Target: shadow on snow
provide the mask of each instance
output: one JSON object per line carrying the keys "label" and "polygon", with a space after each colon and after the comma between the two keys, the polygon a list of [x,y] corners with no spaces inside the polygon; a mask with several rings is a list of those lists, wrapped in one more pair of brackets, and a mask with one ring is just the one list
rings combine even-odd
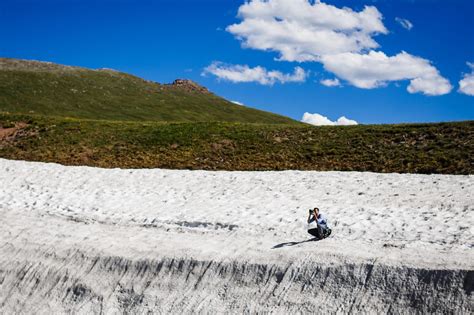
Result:
{"label": "shadow on snow", "polygon": [[308,239],[303,241],[295,242],[287,242],[278,244],[272,247],[272,249],[275,249],[285,247],[293,246],[308,242],[319,241],[321,240],[317,238],[311,238],[313,239]]}

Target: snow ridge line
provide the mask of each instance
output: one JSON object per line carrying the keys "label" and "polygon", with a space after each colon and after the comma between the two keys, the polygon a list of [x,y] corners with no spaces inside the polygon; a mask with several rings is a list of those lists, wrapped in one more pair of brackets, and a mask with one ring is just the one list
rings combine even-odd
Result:
{"label": "snow ridge line", "polygon": [[162,313],[174,313],[190,310],[199,313],[211,310],[215,312],[304,312],[385,313],[390,311],[397,313],[468,313],[473,307],[474,270],[437,270],[408,267],[395,267],[376,263],[348,264],[318,264],[312,261],[284,264],[264,264],[241,261],[214,261],[198,260],[191,257],[158,257],[154,259],[128,259],[117,256],[103,256],[74,249],[63,255],[51,255],[45,251],[28,252],[23,249],[3,249],[0,253],[3,258],[0,262],[0,313],[58,312],[63,313],[95,314],[115,312],[145,313],[149,311]]}

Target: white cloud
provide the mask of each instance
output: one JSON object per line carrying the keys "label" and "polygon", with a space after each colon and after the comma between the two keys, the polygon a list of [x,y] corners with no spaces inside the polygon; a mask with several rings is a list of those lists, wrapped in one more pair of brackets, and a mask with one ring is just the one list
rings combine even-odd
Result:
{"label": "white cloud", "polygon": [[214,62],[204,70],[203,74],[212,74],[220,79],[236,83],[249,82],[253,82],[265,85],[272,85],[276,83],[304,82],[306,79],[308,74],[300,67],[295,67],[294,72],[289,74],[285,74],[279,71],[274,70],[270,71],[260,66],[251,68],[247,65],[229,65],[218,62]]}
{"label": "white cloud", "polygon": [[468,62],[467,64],[471,69],[471,73],[467,74],[464,75],[463,79],[459,81],[459,92],[467,95],[474,96],[474,63],[472,63]]}
{"label": "white cloud", "polygon": [[312,114],[307,112],[305,112],[302,118],[302,122],[318,126],[326,126],[324,125],[333,126],[354,125],[358,125],[357,121],[348,119],[344,116],[340,117],[337,121],[332,121],[326,117],[316,113]]}
{"label": "white cloud", "polygon": [[233,34],[243,42],[244,47],[268,51],[277,51],[280,55],[280,60],[291,61],[317,61],[321,55],[349,52],[360,52],[366,49],[376,48],[380,45],[371,37],[375,34],[388,32],[382,22],[382,15],[374,6],[366,6],[361,12],[356,12],[348,8],[340,8],[318,1],[314,2],[306,0],[252,0],[240,6],[238,16],[243,20],[239,23],[228,26],[227,31]]}
{"label": "white cloud", "polygon": [[[390,57],[379,51],[375,51],[379,46],[373,37],[378,34],[387,34],[388,32],[383,23],[383,16],[375,6],[366,6],[360,11],[355,11],[349,8],[340,8],[324,3],[319,0],[251,0],[240,6],[238,15],[242,22],[228,26],[226,30],[242,41],[244,47],[279,53],[279,60],[302,62],[310,61],[323,63],[326,70],[360,88],[370,89],[384,86],[391,82],[411,80],[407,90],[411,93],[422,93],[426,95],[441,95],[449,93],[452,87],[449,81],[443,77],[430,61],[404,52]],[[409,30],[414,25],[406,19],[397,18],[398,22]],[[324,80],[320,83],[329,86],[335,86],[336,81]]]}
{"label": "white cloud", "polygon": [[397,17],[394,19],[404,28],[408,30],[411,30],[413,27],[413,25],[409,20]]}
{"label": "white cloud", "polygon": [[325,86],[330,87],[336,87],[341,85],[340,80],[336,78],[334,79],[326,79],[320,80],[320,83]]}
{"label": "white cloud", "polygon": [[233,103],[237,105],[244,106],[244,104],[240,102],[236,101],[231,101],[231,103]]}
{"label": "white cloud", "polygon": [[342,116],[336,121],[336,125],[358,125],[358,122],[354,120],[349,119],[344,116]]}
{"label": "white cloud", "polygon": [[392,57],[387,56],[382,52],[371,51],[364,55],[353,53],[348,53],[323,56],[322,61],[325,69],[335,74],[358,88],[370,89],[384,86],[390,81],[410,80],[410,84],[407,89],[409,93],[422,93],[426,95],[441,95],[449,93],[452,87],[448,80],[442,77],[437,69],[428,60],[402,52]]}

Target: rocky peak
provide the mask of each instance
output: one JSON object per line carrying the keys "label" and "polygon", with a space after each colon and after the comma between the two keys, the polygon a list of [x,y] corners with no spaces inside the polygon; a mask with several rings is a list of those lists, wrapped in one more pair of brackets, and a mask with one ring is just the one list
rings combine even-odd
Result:
{"label": "rocky peak", "polygon": [[176,79],[171,85],[175,87],[178,87],[183,89],[187,91],[191,91],[205,93],[210,93],[208,89],[202,86],[191,80],[185,79]]}

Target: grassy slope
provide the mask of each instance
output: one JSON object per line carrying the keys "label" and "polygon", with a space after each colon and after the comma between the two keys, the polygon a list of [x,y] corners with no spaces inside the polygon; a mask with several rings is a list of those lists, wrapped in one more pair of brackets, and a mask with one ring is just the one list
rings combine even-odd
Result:
{"label": "grassy slope", "polygon": [[286,117],[237,105],[210,93],[190,90],[179,86],[157,84],[123,73],[107,70],[91,70],[39,62],[0,58],[0,112],[47,115],[88,119],[120,120],[127,121],[173,121],[177,122],[218,121],[257,123],[270,123],[299,124],[295,121]]}
{"label": "grassy slope", "polygon": [[[156,84],[127,74],[106,70],[99,71],[31,61],[0,58],[0,158],[56,162],[68,165],[85,165],[107,167],[145,168],[150,167],[231,170],[280,170],[287,169],[322,170],[347,170],[388,172],[474,174],[474,122],[408,125],[332,127],[314,127],[302,124],[285,117],[236,105],[210,93],[178,86]],[[16,125],[20,127],[7,130]]]}
{"label": "grassy slope", "polygon": [[186,169],[253,170],[276,170],[291,169],[314,170],[348,170],[381,172],[474,174],[474,122],[429,124],[334,127],[314,127],[306,125],[284,125],[221,123],[215,122],[189,123],[127,122],[68,119],[48,117],[0,114],[0,127],[10,127],[21,121],[30,124],[8,140],[0,141],[0,158],[56,162],[68,165],[85,165],[107,167],[146,168],[152,167]]}

